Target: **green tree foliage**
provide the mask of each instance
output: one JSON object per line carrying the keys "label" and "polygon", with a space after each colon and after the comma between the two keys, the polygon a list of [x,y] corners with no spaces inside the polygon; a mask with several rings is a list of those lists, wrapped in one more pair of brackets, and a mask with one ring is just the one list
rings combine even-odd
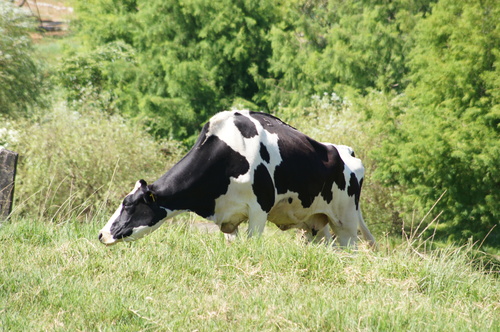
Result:
{"label": "green tree foliage", "polygon": [[114,113],[123,103],[123,98],[118,98],[118,96],[125,96],[126,90],[124,90],[127,80],[122,74],[127,73],[121,68],[128,68],[136,66],[133,49],[127,44],[120,41],[108,43],[91,51],[72,54],[65,57],[62,62],[58,71],[58,81],[64,88],[67,101],[76,109],[84,107],[99,108],[105,110],[109,113]]}
{"label": "green tree foliage", "polygon": [[41,73],[39,63],[35,60],[33,46],[29,34],[33,29],[33,22],[29,17],[26,12],[16,7],[8,1],[0,1],[0,114],[8,114],[12,115],[18,112],[25,112],[30,105],[34,105],[39,99],[41,91]]}
{"label": "green tree foliage", "polygon": [[429,1],[410,1],[406,0],[388,1],[359,1],[355,0],[341,1],[326,1],[322,0],[304,1],[290,1],[283,21],[271,31],[270,38],[272,42],[273,54],[270,60],[272,77],[262,78],[260,82],[263,89],[262,98],[268,102],[271,108],[280,103],[295,105],[306,105],[311,95],[344,90],[340,85],[353,88],[364,94],[371,88],[386,92],[393,90],[400,91],[405,87],[405,75],[408,71],[406,57],[413,44],[411,32],[416,23],[429,12]]}
{"label": "green tree foliage", "polygon": [[[442,193],[447,191],[437,206],[438,210],[443,212],[441,219],[445,224],[441,230],[454,239],[473,237],[480,240],[494,227],[498,225],[500,218],[500,96],[499,92],[500,61],[500,7],[496,1],[484,1],[474,0],[463,2],[442,0],[432,9],[432,15],[418,24],[415,31],[416,43],[409,56],[410,73],[408,77],[409,82],[404,103],[397,114],[386,122],[392,129],[392,134],[384,143],[377,157],[380,162],[377,173],[386,183],[402,188],[399,200],[405,212],[413,208],[428,210]],[[499,242],[498,234],[493,240]]]}
{"label": "green tree foliage", "polygon": [[136,65],[116,69],[123,74],[114,74],[125,78],[120,82],[126,82],[122,90],[133,91],[133,96],[123,94],[118,96],[122,112],[135,116],[140,115],[151,119],[150,126],[155,134],[186,139],[196,133],[201,123],[211,115],[230,106],[235,99],[251,100],[258,88],[250,70],[265,76],[268,65],[266,60],[271,54],[270,42],[266,38],[271,25],[277,18],[275,6],[271,1],[256,2],[223,0],[219,1],[198,0],[184,1],[126,1],[94,0],[80,4],[81,16],[81,31],[91,47],[102,45],[119,40],[129,44],[136,52]]}

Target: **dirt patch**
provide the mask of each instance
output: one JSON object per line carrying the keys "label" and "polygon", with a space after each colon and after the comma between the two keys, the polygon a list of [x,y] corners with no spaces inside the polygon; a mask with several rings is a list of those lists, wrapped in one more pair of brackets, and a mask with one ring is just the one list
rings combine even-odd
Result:
{"label": "dirt patch", "polygon": [[39,32],[33,35],[33,39],[39,39],[47,35],[53,36],[64,35],[68,30],[70,21],[73,16],[73,8],[69,6],[68,1],[45,0],[41,1],[33,0],[20,1],[16,0],[15,3],[20,3],[22,8],[26,10],[28,14],[34,17],[38,22]]}

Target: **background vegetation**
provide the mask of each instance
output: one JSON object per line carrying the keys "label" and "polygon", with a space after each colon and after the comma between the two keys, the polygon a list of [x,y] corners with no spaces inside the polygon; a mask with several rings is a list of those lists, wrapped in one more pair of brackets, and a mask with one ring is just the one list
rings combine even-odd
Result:
{"label": "background vegetation", "polygon": [[34,27],[34,21],[26,18],[26,12],[15,7],[6,1],[1,1],[0,6],[0,116],[7,114],[13,116],[26,111],[28,106],[37,104],[40,100],[42,88],[42,76],[41,63],[36,60],[33,47],[30,36],[28,34]]}

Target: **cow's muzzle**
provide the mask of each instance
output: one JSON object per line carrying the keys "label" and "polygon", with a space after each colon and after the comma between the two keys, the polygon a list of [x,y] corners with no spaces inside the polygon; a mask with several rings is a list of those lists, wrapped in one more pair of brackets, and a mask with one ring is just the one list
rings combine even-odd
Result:
{"label": "cow's muzzle", "polygon": [[117,241],[117,240],[113,238],[113,237],[110,233],[105,231],[101,231],[98,237],[100,242],[108,246],[111,245],[115,244]]}

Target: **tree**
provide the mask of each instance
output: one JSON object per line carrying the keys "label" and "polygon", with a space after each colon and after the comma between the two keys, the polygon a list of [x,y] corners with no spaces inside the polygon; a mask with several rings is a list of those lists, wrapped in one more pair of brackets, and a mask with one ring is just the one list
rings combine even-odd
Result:
{"label": "tree", "polygon": [[42,79],[40,65],[34,58],[34,50],[29,33],[33,28],[33,22],[23,10],[6,1],[0,1],[0,8],[0,114],[6,114],[13,115],[27,110],[29,106],[33,105],[40,101],[40,96],[42,89]]}
{"label": "tree", "polygon": [[[249,69],[266,76],[268,64],[266,60],[271,54],[270,42],[265,38],[277,16],[276,9],[272,1],[237,1],[225,0],[211,1],[203,0],[177,1],[126,1],[94,0],[81,5],[79,9],[83,12],[80,23],[81,30],[91,48],[118,40],[128,43],[136,54],[135,61],[137,65],[120,69],[132,73],[122,91],[136,91],[134,98],[128,100],[125,94],[117,93],[123,113],[149,119],[149,126],[157,135],[185,139],[197,133],[202,122],[215,113],[231,106],[235,99],[251,101],[258,88]],[[99,24],[105,18],[109,18],[113,25],[102,24],[93,32],[89,32],[90,28]]]}
{"label": "tree", "polygon": [[268,102],[271,108],[278,104],[303,105],[307,103],[311,95],[343,90],[342,86],[353,88],[365,95],[371,88],[386,92],[403,90],[406,84],[404,77],[408,72],[406,61],[407,54],[411,50],[413,41],[411,32],[417,22],[427,14],[431,1],[413,1],[409,0],[389,1],[332,1],[317,0],[313,1],[290,1],[283,21],[272,30],[270,36],[273,52],[270,62],[270,77],[262,77],[260,81],[264,93],[260,97]]}
{"label": "tree", "polygon": [[[443,224],[439,231],[453,239],[466,239],[470,237],[480,240],[500,221],[500,111],[500,25],[500,6],[493,0],[472,0],[464,2],[442,0],[432,8],[432,15],[419,23],[415,30],[416,43],[409,56],[409,83],[401,113],[394,118],[395,135],[384,143],[379,155],[379,176],[389,184],[402,187],[405,194],[399,198],[406,211],[416,208],[428,211],[439,196],[446,191],[436,210],[444,212],[440,219]],[[498,229],[489,240],[498,243],[500,239]]]}

